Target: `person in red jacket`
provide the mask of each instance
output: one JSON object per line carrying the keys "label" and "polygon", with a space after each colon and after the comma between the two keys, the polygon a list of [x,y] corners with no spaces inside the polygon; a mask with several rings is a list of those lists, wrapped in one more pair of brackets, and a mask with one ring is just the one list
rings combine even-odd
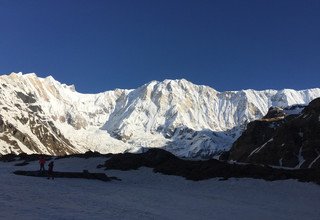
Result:
{"label": "person in red jacket", "polygon": [[41,172],[45,171],[45,167],[44,166],[46,161],[45,161],[44,157],[40,157],[39,161],[40,167],[40,172]]}

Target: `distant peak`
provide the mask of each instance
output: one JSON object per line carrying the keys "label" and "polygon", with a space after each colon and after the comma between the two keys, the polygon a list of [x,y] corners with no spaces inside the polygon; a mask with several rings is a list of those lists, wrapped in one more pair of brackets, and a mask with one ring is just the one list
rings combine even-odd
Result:
{"label": "distant peak", "polygon": [[55,78],[50,75],[45,78],[45,79],[49,81],[57,81],[54,79]]}
{"label": "distant peak", "polygon": [[63,87],[66,88],[70,89],[71,91],[76,92],[76,89],[74,84],[70,85],[62,84]]}
{"label": "distant peak", "polygon": [[22,76],[24,74],[21,72],[13,72],[10,74],[8,75],[17,75]]}
{"label": "distant peak", "polygon": [[186,80],[187,79],[166,79],[162,81],[158,81],[154,80],[150,82],[143,85],[143,87],[153,87],[157,85],[161,86],[169,86],[178,87],[187,85],[196,86],[198,85],[196,85],[191,82]]}
{"label": "distant peak", "polygon": [[27,77],[34,77],[32,78],[37,77],[39,77],[35,74],[37,73],[25,73],[27,74],[23,74],[22,76]]}
{"label": "distant peak", "polygon": [[166,79],[162,82],[165,83],[173,83],[171,82],[180,83],[189,83],[193,84],[191,82],[183,78],[181,79]]}
{"label": "distant peak", "polygon": [[13,73],[9,74],[9,76],[13,76],[16,77],[14,76],[23,77],[28,77],[26,78],[31,77],[39,77],[34,73],[25,73],[25,74],[21,72],[11,72]]}
{"label": "distant peak", "polygon": [[152,82],[147,83],[147,85],[154,85],[159,83],[159,81],[155,80],[150,81]]}

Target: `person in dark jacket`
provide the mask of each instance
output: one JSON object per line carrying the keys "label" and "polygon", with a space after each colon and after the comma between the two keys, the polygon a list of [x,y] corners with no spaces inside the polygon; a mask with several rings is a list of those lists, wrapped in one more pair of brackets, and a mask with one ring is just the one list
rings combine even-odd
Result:
{"label": "person in dark jacket", "polygon": [[54,178],[53,171],[54,163],[52,160],[48,165],[48,178],[46,179],[50,179],[50,176],[53,180]]}

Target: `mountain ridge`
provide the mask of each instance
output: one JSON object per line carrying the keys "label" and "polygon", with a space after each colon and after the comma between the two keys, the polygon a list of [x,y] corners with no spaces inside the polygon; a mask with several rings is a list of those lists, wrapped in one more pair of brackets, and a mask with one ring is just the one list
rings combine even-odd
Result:
{"label": "mountain ridge", "polygon": [[[176,80],[152,81],[141,86],[136,89],[117,89],[95,94],[84,94],[77,92],[74,86],[60,83],[51,76],[42,79],[35,74],[13,73],[9,75],[1,75],[0,96],[3,121],[11,122],[12,126],[40,140],[42,134],[34,134],[34,130],[28,121],[30,114],[36,117],[47,129],[50,134],[54,129],[70,142],[69,148],[76,152],[83,152],[87,150],[98,151],[102,153],[115,153],[127,151],[137,152],[146,147],[152,147],[163,148],[183,157],[211,157],[218,152],[229,148],[234,141],[241,133],[248,122],[263,117],[271,106],[279,106],[284,107],[299,104],[307,104],[313,99],[320,96],[320,89],[316,88],[298,91],[289,89],[281,90],[247,90],[219,92],[208,86],[194,84],[184,79]],[[0,138],[5,136],[12,141],[16,141],[20,149],[11,150],[13,152],[20,153],[22,148],[29,148],[20,141],[8,131],[0,133]],[[9,146],[6,146],[6,151],[0,150],[0,153],[10,153]],[[26,124],[16,122],[22,119],[27,120]],[[40,149],[34,153],[41,153]],[[50,122],[53,126],[45,124]],[[8,109],[7,113],[4,109]]]}

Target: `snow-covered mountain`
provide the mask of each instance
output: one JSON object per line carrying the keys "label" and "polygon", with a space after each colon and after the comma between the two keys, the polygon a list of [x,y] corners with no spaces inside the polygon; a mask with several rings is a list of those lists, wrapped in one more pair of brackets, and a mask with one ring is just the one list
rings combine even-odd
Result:
{"label": "snow-covered mountain", "polygon": [[90,150],[105,153],[115,153],[127,151],[138,151],[146,147],[159,147],[167,149],[179,156],[192,157],[209,157],[222,150],[228,149],[241,133],[248,122],[263,117],[271,106],[285,107],[299,104],[306,105],[312,100],[320,96],[320,88],[297,91],[289,89],[279,90],[266,90],[262,91],[248,90],[219,92],[207,86],[199,86],[185,80],[166,80],[162,82],[153,81],[133,90],[126,90],[118,89],[97,94],[82,94],[77,92],[74,87],[62,84],[51,77],[41,78],[33,74],[11,73],[13,74],[0,76],[0,154],[27,152],[25,153],[68,154]]}

